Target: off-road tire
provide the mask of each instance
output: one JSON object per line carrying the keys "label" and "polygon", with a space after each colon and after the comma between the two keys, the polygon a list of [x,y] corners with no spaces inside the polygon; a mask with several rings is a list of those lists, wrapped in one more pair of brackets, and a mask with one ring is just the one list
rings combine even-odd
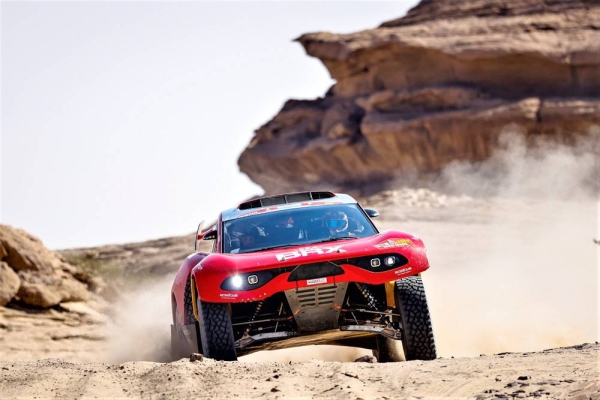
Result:
{"label": "off-road tire", "polygon": [[[202,352],[202,348],[199,330],[199,326],[198,322],[195,318],[193,310],[193,300],[191,290],[191,278],[188,278],[184,292],[184,320],[178,313],[176,302],[173,302],[173,324],[171,330],[171,359],[176,360],[187,357],[192,353],[198,352]],[[191,347],[184,338],[183,340],[181,331],[183,325],[193,325],[194,325],[197,341],[196,345]]]}
{"label": "off-road tire", "polygon": [[373,355],[377,358],[378,362],[381,363],[394,362],[405,361],[405,359],[397,347],[399,341],[380,335],[376,336],[376,347],[373,351]]}
{"label": "off-road tire", "polygon": [[197,321],[196,320],[193,310],[193,299],[191,289],[191,277],[188,277],[185,288],[184,293],[184,324],[191,324]]}
{"label": "off-road tire", "polygon": [[184,293],[184,304],[185,324],[194,324],[196,336],[197,340],[196,347],[193,352],[202,353],[202,346],[199,328],[199,323],[196,319],[193,308],[193,300],[191,283],[192,279],[190,275],[187,281]]}
{"label": "off-road tire", "polygon": [[395,282],[395,299],[398,313],[402,316],[400,318],[402,325],[402,342],[406,360],[432,360],[436,358],[436,348],[430,314],[425,292],[422,280],[420,276],[411,276]]}
{"label": "off-road tire", "polygon": [[227,304],[221,303],[212,303],[204,302],[198,299],[199,328],[202,346],[202,354],[206,357],[226,361],[236,361],[237,357],[236,352],[230,313]]}

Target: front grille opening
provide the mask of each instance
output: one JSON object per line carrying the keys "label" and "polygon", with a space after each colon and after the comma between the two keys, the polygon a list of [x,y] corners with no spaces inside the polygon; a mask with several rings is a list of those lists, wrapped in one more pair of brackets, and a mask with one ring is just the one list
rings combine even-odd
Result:
{"label": "front grille opening", "polygon": [[288,278],[288,282],[321,278],[332,276],[344,275],[344,270],[339,265],[333,262],[322,262],[320,263],[306,264],[296,267],[291,273]]}

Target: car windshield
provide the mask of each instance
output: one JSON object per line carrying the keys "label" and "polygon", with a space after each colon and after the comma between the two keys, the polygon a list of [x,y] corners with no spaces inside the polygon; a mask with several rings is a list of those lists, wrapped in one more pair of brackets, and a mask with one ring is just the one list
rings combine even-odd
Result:
{"label": "car windshield", "polygon": [[349,240],[373,235],[377,233],[376,229],[370,220],[357,204],[337,204],[333,205],[314,206],[267,212],[223,222],[222,230],[223,234],[223,253],[246,253],[298,245],[306,245],[336,240]]}

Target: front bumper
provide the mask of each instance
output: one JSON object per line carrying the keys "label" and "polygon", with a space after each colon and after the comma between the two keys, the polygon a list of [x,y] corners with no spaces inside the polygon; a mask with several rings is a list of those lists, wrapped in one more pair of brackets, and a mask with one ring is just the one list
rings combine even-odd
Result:
{"label": "front bumper", "polygon": [[[249,267],[243,270],[225,270],[217,268],[197,267],[193,272],[200,299],[207,302],[224,302],[228,303],[251,302],[263,300],[279,292],[283,292],[288,290],[350,282],[357,282],[371,284],[381,284],[424,272],[429,266],[426,259],[421,259],[416,262],[400,254],[396,253],[398,264],[392,267],[375,267],[365,266],[364,259],[368,260],[382,255],[373,255],[347,259],[322,261],[281,267],[275,266],[256,268]],[[255,279],[257,283],[251,284]],[[237,286],[233,284],[235,279]]]}

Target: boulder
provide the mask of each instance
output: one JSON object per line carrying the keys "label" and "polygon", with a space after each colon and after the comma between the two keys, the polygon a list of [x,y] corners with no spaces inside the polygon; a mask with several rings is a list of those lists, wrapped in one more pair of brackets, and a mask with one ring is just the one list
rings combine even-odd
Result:
{"label": "boulder", "polygon": [[14,298],[26,305],[44,308],[52,307],[62,302],[88,300],[90,296],[87,286],[76,278],[85,276],[72,265],[65,262],[62,256],[47,249],[39,239],[22,230],[0,224],[0,278],[0,305],[4,305]]}
{"label": "boulder", "polygon": [[11,300],[12,300],[17,293],[19,289],[21,283],[19,278],[17,274],[4,262],[0,262],[0,306],[4,306]]}
{"label": "boulder", "polygon": [[0,225],[0,245],[5,251],[0,250],[0,254],[5,253],[2,259],[8,263],[15,271],[30,270],[50,272],[60,267],[62,261],[57,255],[46,248],[38,238],[22,230],[5,225]]}
{"label": "boulder", "polygon": [[31,271],[20,271],[19,276],[22,283],[18,291],[17,295],[22,303],[36,307],[47,308],[57,305],[62,302],[79,301],[84,301],[89,300],[90,294],[84,284],[67,275],[56,274],[50,276]]}

